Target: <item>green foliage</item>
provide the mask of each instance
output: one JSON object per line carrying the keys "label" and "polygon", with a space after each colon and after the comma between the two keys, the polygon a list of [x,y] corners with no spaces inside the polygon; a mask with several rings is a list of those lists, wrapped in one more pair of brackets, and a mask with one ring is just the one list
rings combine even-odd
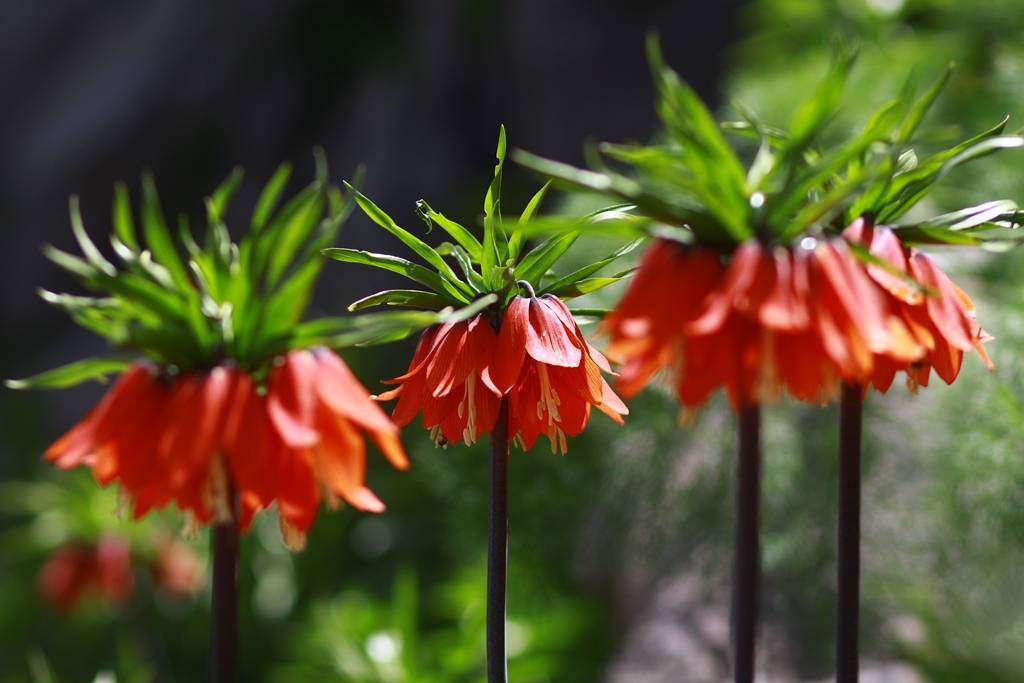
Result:
{"label": "green foliage", "polygon": [[[499,131],[494,172],[483,202],[483,236],[480,240],[467,228],[434,209],[422,198],[415,205],[429,232],[434,225],[440,226],[456,243],[444,242],[435,248],[400,226],[379,207],[352,186],[345,182],[356,203],[373,222],[397,238],[427,266],[400,257],[345,248],[323,249],[323,255],[338,261],[367,265],[399,274],[428,289],[387,290],[370,295],[351,304],[349,310],[360,310],[379,305],[402,306],[432,310],[478,304],[484,297],[493,296],[495,303],[502,303],[517,292],[521,281],[539,292],[556,294],[564,298],[580,296],[628,277],[630,269],[600,279],[591,276],[631,250],[634,245],[619,250],[592,266],[561,277],[551,276],[551,270],[575,242],[578,232],[552,237],[523,252],[528,237],[534,233],[535,216],[551,183],[546,183],[532,197],[513,224],[504,222],[501,209],[501,186],[507,143],[504,126]],[[451,257],[459,273],[446,259]]]}
{"label": "green foliage", "polygon": [[[78,324],[107,339],[113,346],[161,364],[187,370],[208,367],[227,358],[258,374],[274,356],[292,348],[321,344],[336,346],[364,345],[402,338],[421,328],[448,319],[452,312],[447,303],[468,304],[472,290],[462,284],[440,256],[412,235],[400,229],[352,186],[347,186],[362,208],[442,271],[442,275],[396,258],[329,249],[351,208],[340,192],[326,182],[326,161],[317,152],[317,179],[278,208],[291,174],[290,165],[281,165],[264,187],[253,211],[249,229],[238,243],[232,241],[224,217],[244,175],[238,168],[206,199],[207,228],[200,247],[184,218],[179,222],[177,241],[171,235],[151,176],[142,177],[141,234],[138,238],[127,189],[121,182],[115,186],[111,245],[121,265],[107,259],[85,231],[76,196],[70,201],[71,226],[82,253],[82,258],[48,246],[44,253],[100,297],[85,297],[41,291],[43,300],[66,311]],[[375,263],[413,276],[449,297],[406,296],[405,304],[420,305],[429,300],[432,313],[392,314],[300,322],[322,265],[321,250],[340,260]],[[129,355],[87,359],[22,380],[7,381],[10,388],[63,388],[118,372],[131,360]]]}
{"label": "green foliage", "polygon": [[[794,110],[786,129],[767,125],[748,106],[735,105],[743,120],[718,123],[693,90],[663,63],[657,40],[648,40],[648,54],[656,90],[655,107],[665,131],[665,141],[656,145],[603,144],[591,170],[579,169],[517,150],[516,161],[573,189],[624,201],[641,220],[617,222],[619,227],[637,234],[657,235],[726,249],[754,237],[768,243],[791,244],[808,234],[837,233],[857,216],[870,215],[881,223],[893,223],[921,201],[937,182],[961,165],[999,151],[1024,146],[1024,137],[1001,134],[1006,122],[917,161],[915,132],[950,76],[948,69],[916,100],[909,83],[899,96],[875,110],[856,134],[837,143],[829,143],[829,127],[844,104],[844,91],[855,61],[853,51],[837,49],[826,74]],[[1003,202],[1004,211],[972,225],[961,224],[946,243],[1011,244],[1024,236],[1014,231],[1023,216],[1014,204]],[[941,240],[947,232],[934,220],[921,231],[916,224],[903,226],[906,242]],[[743,148],[730,142],[725,133],[732,133],[741,144],[752,138],[758,145],[747,167],[742,162]],[[540,231],[556,229],[570,234],[584,226],[571,220],[534,229]]]}

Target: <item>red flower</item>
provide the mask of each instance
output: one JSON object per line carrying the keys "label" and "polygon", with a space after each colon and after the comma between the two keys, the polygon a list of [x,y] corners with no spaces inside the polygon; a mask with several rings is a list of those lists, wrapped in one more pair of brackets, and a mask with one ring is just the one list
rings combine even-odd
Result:
{"label": "red flower", "polygon": [[124,373],[87,417],[46,450],[46,458],[65,468],[81,464],[91,467],[100,484],[117,481],[132,499],[135,517],[173,502],[200,523],[233,518],[232,493],[238,494],[238,525],[246,529],[255,510],[278,503],[286,541],[299,546],[314,518],[322,492],[330,504],[342,498],[355,507],[377,513],[385,507],[364,485],[365,451],[362,433],[367,433],[395,466],[404,469],[408,464],[398,439],[398,431],[336,354],[326,350],[289,352],[269,375],[266,395],[262,397],[251,377],[234,367],[217,367],[205,372],[161,378],[149,365],[137,364]]}
{"label": "red flower", "polygon": [[399,399],[391,417],[401,427],[409,424],[418,412],[422,411],[424,425],[431,430],[433,439],[439,444],[462,441],[469,445],[485,433],[489,433],[495,424],[502,394],[491,379],[491,366],[498,337],[490,323],[479,314],[471,320],[444,324],[427,329],[420,338],[408,370],[404,375],[385,382],[398,385],[395,389],[381,394],[379,400]]}
{"label": "red flower", "polygon": [[715,251],[660,241],[650,249],[623,300],[604,323],[611,337],[609,353],[623,362],[620,387],[628,396],[640,390],[658,369],[671,365],[677,370],[676,389],[679,401],[688,407],[700,406],[717,387],[724,386],[733,405],[758,404],[775,398],[783,388],[798,400],[823,401],[835,395],[840,381],[863,381],[871,375],[877,357],[904,362],[921,357],[923,350],[910,335],[902,321],[888,310],[884,299],[844,241],[810,239],[800,248],[769,248],[751,240],[731,253],[727,266]]}
{"label": "red flower", "polygon": [[585,340],[568,309],[555,295],[545,295],[541,297],[516,297],[508,306],[503,317],[491,374],[498,390],[509,395],[509,435],[525,449],[531,448],[539,435],[548,436],[553,452],[567,451],[566,437],[581,433],[588,421],[592,405],[596,407],[621,425],[628,410],[602,377],[601,370],[611,372],[606,359]]}
{"label": "red flower", "polygon": [[72,610],[87,593],[94,592],[111,603],[123,603],[134,590],[130,548],[126,542],[117,537],[104,536],[96,544],[76,544],[64,546],[55,551],[48,557],[39,574],[38,586],[42,597],[56,609],[63,612]]}
{"label": "red flower", "polygon": [[175,539],[164,539],[156,544],[154,557],[150,567],[154,583],[160,590],[172,597],[181,599],[190,597],[200,591],[205,581],[202,563],[190,546]]}
{"label": "red flower", "polygon": [[992,339],[975,321],[975,307],[970,298],[925,254],[916,249],[906,247],[893,231],[883,226],[876,227],[866,220],[857,219],[843,232],[846,240],[864,245],[873,255],[889,264],[891,270],[872,264],[868,265],[867,272],[883,291],[891,307],[904,322],[913,338],[925,351],[922,357],[904,363],[893,359],[879,359],[870,379],[873,386],[881,392],[887,391],[899,370],[907,373],[909,387],[928,386],[931,368],[949,385],[955,380],[961,369],[964,351],[975,349],[990,369],[994,367],[982,344]]}

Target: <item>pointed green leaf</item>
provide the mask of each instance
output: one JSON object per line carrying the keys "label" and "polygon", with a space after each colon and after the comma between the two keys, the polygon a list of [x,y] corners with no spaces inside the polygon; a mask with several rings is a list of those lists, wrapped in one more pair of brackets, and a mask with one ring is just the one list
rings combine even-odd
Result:
{"label": "pointed green leaf", "polygon": [[244,176],[243,168],[236,166],[229,175],[214,191],[206,201],[207,212],[210,225],[215,225],[223,220],[228,205],[240,186]]}
{"label": "pointed green leaf", "polygon": [[78,195],[71,195],[69,202],[69,210],[73,233],[87,260],[100,271],[108,275],[116,274],[116,269],[102,254],[89,237],[84,227],[80,212]]}
{"label": "pointed green leaf", "polygon": [[279,166],[264,187],[257,201],[251,220],[251,229],[255,232],[262,230],[276,207],[291,176],[292,166],[286,162]]}
{"label": "pointed green leaf", "polygon": [[139,250],[127,187],[123,182],[116,182],[114,190],[113,212],[112,219],[115,233],[122,243],[134,252]]}
{"label": "pointed green leaf", "polygon": [[647,240],[637,239],[626,244],[607,256],[577,270],[553,282],[538,293],[554,293],[557,289],[562,288],[589,277],[623,256],[630,253]]}
{"label": "pointed green leaf", "polygon": [[503,125],[499,129],[499,134],[496,152],[496,162],[493,178],[485,196],[484,207],[484,236],[481,259],[481,272],[486,283],[495,286],[495,268],[503,264],[508,255],[508,242],[501,224],[501,214],[500,201],[503,166],[506,154],[507,142],[505,129]]}
{"label": "pointed green leaf", "polygon": [[449,234],[469,255],[473,259],[479,263],[481,256],[482,246],[478,239],[465,227],[431,208],[424,198],[416,202],[416,210],[428,225],[437,224]]}
{"label": "pointed green leaf", "polygon": [[324,256],[338,261],[366,265],[386,270],[402,275],[427,287],[440,294],[450,296],[460,301],[468,301],[460,291],[456,289],[438,274],[424,267],[399,257],[346,248],[329,248],[322,251]]}
{"label": "pointed green leaf", "polygon": [[51,389],[72,387],[90,380],[105,382],[108,375],[121,372],[131,364],[131,360],[121,357],[93,357],[74,362],[24,379],[6,380],[5,385],[11,389]]}
{"label": "pointed green leaf", "polygon": [[427,263],[434,267],[440,274],[444,278],[466,295],[472,295],[472,290],[458,278],[454,271],[434,249],[424,242],[401,227],[387,214],[350,184],[345,183],[346,187],[355,199],[356,202],[368,217],[375,223],[396,237]]}
{"label": "pointed green leaf", "polygon": [[353,312],[380,305],[403,306],[437,311],[455,303],[451,299],[435,293],[421,290],[394,289],[381,291],[357,300],[348,306],[348,311]]}
{"label": "pointed green leaf", "polygon": [[603,277],[586,278],[555,287],[548,288],[546,292],[564,299],[577,297],[592,293],[610,285],[614,284],[631,275],[635,271],[635,267],[611,276]]}
{"label": "pointed green leaf", "polygon": [[520,263],[515,266],[515,279],[520,280],[526,280],[539,289],[540,280],[546,274],[548,270],[569,248],[579,238],[580,232],[573,232],[554,236],[540,243],[524,256]]}
{"label": "pointed green leaf", "polygon": [[544,184],[533,196],[527,204],[519,218],[509,240],[509,257],[513,260],[517,259],[522,248],[524,239],[524,234],[521,227],[532,220],[552,183],[552,180],[548,179]]}
{"label": "pointed green leaf", "polygon": [[191,288],[191,283],[184,265],[171,238],[167,228],[152,176],[147,173],[143,177],[142,185],[143,189],[142,223],[145,240],[152,254],[155,261],[167,269],[178,288],[185,291]]}
{"label": "pointed green leaf", "polygon": [[943,73],[913,105],[908,115],[903,122],[895,141],[898,145],[909,140],[947,83],[952,73],[954,66],[951,62]]}

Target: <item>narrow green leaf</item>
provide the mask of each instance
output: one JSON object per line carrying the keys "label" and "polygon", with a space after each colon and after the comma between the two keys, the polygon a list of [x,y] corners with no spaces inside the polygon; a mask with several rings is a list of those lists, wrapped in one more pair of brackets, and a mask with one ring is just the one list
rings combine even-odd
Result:
{"label": "narrow green leaf", "polygon": [[265,249],[262,253],[266,267],[266,281],[269,288],[275,288],[297,254],[320,221],[326,200],[325,187],[320,181],[317,181],[290,201],[259,237],[260,243]]}
{"label": "narrow green leaf", "polygon": [[501,212],[500,201],[503,166],[506,154],[507,142],[505,129],[503,125],[499,129],[499,134],[496,152],[496,162],[493,178],[486,193],[484,203],[484,236],[481,259],[481,270],[484,280],[491,286],[495,286],[495,268],[502,266],[509,253],[507,239],[501,224]]}
{"label": "narrow green leaf", "polygon": [[524,239],[524,234],[521,227],[532,220],[552,183],[552,180],[548,179],[544,184],[532,197],[527,204],[519,218],[509,240],[509,258],[513,260],[517,259],[522,248]]}
{"label": "narrow green leaf", "polygon": [[216,225],[222,221],[228,205],[240,186],[244,176],[243,168],[236,166],[229,175],[214,191],[206,201],[209,225]]}
{"label": "narrow green leaf", "polygon": [[470,287],[460,280],[454,271],[433,248],[397,224],[391,217],[355,188],[346,182],[345,186],[354,197],[356,202],[368,217],[375,223],[396,237],[421,258],[436,269],[442,276],[465,294],[470,296],[472,292]]}
{"label": "narrow green leaf", "polygon": [[515,268],[515,279],[520,280],[526,280],[539,289],[540,281],[550,268],[569,248],[579,238],[580,232],[573,232],[554,236],[542,242],[527,253]]}
{"label": "narrow green leaf", "polygon": [[384,254],[379,254],[347,248],[330,248],[322,250],[322,254],[327,257],[338,261],[366,265],[390,271],[404,276],[429,288],[439,294],[450,296],[460,301],[468,301],[463,294],[435,272],[402,258]]}
{"label": "narrow green leaf", "polygon": [[442,242],[436,249],[437,253],[442,256],[450,256],[454,258],[458,264],[471,288],[476,292],[484,292],[487,288],[482,277],[475,269],[469,254],[460,246],[447,242]]}
{"label": "narrow green leaf", "polygon": [[543,289],[541,293],[553,292],[558,289],[566,287],[576,282],[589,277],[613,262],[635,250],[638,246],[646,241],[645,239],[637,239],[626,244],[607,256],[577,270],[553,282]]}
{"label": "narrow green leaf", "polygon": [[421,290],[395,289],[381,291],[357,300],[348,306],[348,310],[353,312],[380,305],[403,306],[438,311],[455,303],[451,299],[435,293]]}
{"label": "narrow green leaf", "polygon": [[191,283],[184,265],[171,238],[167,228],[152,176],[147,173],[143,177],[142,183],[143,191],[142,221],[144,238],[155,260],[167,269],[178,288],[185,291],[191,288]]}
{"label": "narrow green leaf", "polygon": [[419,214],[428,225],[437,224],[449,234],[475,261],[480,262],[482,246],[478,239],[465,227],[431,208],[424,198],[416,202],[416,209]]}
{"label": "narrow green leaf", "polygon": [[896,144],[903,144],[909,140],[937,98],[948,82],[954,68],[954,64],[950,63],[939,77],[913,105],[908,115],[903,122],[895,140]]}
{"label": "narrow green leaf", "polygon": [[592,293],[610,285],[614,284],[631,275],[635,271],[635,267],[612,276],[586,278],[555,287],[548,288],[546,292],[564,299],[569,298],[577,297]]}
{"label": "narrow green leaf", "polygon": [[136,238],[135,227],[130,204],[129,194],[126,185],[122,182],[116,182],[114,189],[113,211],[112,220],[115,233],[122,243],[133,251],[139,251],[139,245]]}
{"label": "narrow green leaf", "polygon": [[291,176],[292,167],[288,162],[280,164],[264,187],[257,201],[251,220],[251,229],[255,232],[262,230],[266,225],[272,213],[276,207]]}
{"label": "narrow green leaf", "polygon": [[116,269],[102,254],[89,237],[84,227],[80,212],[78,195],[71,195],[69,202],[69,210],[73,233],[87,260],[100,271],[108,275],[116,274]]}
{"label": "narrow green leaf", "polygon": [[6,386],[11,389],[51,389],[72,387],[90,380],[105,382],[108,375],[121,372],[131,364],[131,360],[121,357],[94,357],[81,360],[23,379],[5,380]]}
{"label": "narrow green leaf", "polygon": [[44,255],[55,264],[74,275],[88,282],[100,275],[100,271],[89,263],[82,259],[50,245],[44,245],[43,250]]}

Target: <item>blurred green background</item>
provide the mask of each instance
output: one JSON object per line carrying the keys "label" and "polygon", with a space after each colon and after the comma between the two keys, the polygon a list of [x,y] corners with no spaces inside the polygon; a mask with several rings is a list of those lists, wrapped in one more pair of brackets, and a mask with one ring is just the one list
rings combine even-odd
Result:
{"label": "blurred green background", "polygon": [[[580,2],[445,2],[433,12],[413,3],[301,3],[282,17],[267,3],[252,3],[251,16],[155,6],[145,15],[77,7],[84,24],[37,16],[7,25],[10,32],[36,30],[37,44],[8,47],[24,57],[0,83],[23,96],[1,122],[6,146],[0,209],[14,283],[4,294],[4,376],[22,376],[97,347],[29,297],[37,285],[62,285],[37,252],[41,240],[71,241],[62,213],[67,193],[80,190],[94,234],[106,232],[110,183],[152,165],[171,208],[198,213],[200,199],[239,160],[250,170],[238,216],[274,164],[286,157],[302,162],[313,142],[324,142],[336,175],[368,162],[367,193],[413,228],[412,203],[422,195],[450,216],[472,222],[491,171],[490,154],[498,121],[508,124],[513,145],[574,162],[585,138],[642,139],[655,133],[641,39],[647,27],[661,31],[668,61],[728,115],[734,98],[779,124],[823,71],[836,40],[858,43],[861,57],[834,135],[844,135],[915,73],[924,84],[953,60],[958,69],[926,125],[937,140],[985,129],[1009,113],[1016,131],[1024,101],[1024,4],[1016,0],[752,0],[711,10],[698,3],[635,2],[627,9]],[[562,458],[541,445],[511,460],[510,680],[516,683],[660,683],[726,679],[733,443],[731,414],[720,396],[684,426],[669,395],[655,389],[637,398],[623,430],[599,416]],[[910,394],[900,386],[868,400],[864,513],[863,680],[882,681],[1024,681],[1024,457],[1024,254],[942,253],[940,261],[975,297],[997,369],[992,375],[971,355],[957,383]],[[367,479],[390,509],[380,517],[323,511],[302,554],[284,549],[272,514],[263,516],[242,544],[241,650],[244,681],[343,681],[355,683],[477,683],[482,682],[487,459],[484,445],[436,449],[415,423],[403,436],[415,466],[403,475],[374,457]],[[0,394],[0,681],[193,681],[205,678],[207,593],[176,600],[155,589],[146,569],[156,539],[181,533],[184,521],[172,511],[135,524],[117,517],[117,492],[98,489],[85,472],[56,473],[39,461],[43,448],[84,413],[101,389],[91,386],[60,394]],[[832,648],[836,411],[784,402],[765,412],[764,595],[760,664],[771,681],[829,680]],[[134,598],[119,606],[94,598],[65,614],[50,608],[35,589],[41,565],[55,548],[113,533],[132,540],[137,572]],[[1010,153],[956,172],[921,212],[944,210],[985,199],[1020,198],[1020,158]],[[371,391],[405,368],[411,344],[345,354]],[[335,311],[378,284],[365,272],[336,265],[328,270],[317,307]],[[177,30],[203,58],[157,69],[142,43]],[[364,221],[353,219],[340,240],[348,247],[384,242]],[[519,206],[536,179],[511,170],[507,204]],[[609,247],[605,237],[582,245],[572,257],[582,262]],[[148,69],[155,75],[110,92],[112,79]],[[104,98],[111,93],[139,113],[128,117]],[[100,66],[72,66],[78,49]],[[205,557],[203,533],[186,541]],[[121,39],[115,51],[96,36]],[[44,165],[32,150],[56,159]],[[104,134],[91,148],[81,140]]]}

